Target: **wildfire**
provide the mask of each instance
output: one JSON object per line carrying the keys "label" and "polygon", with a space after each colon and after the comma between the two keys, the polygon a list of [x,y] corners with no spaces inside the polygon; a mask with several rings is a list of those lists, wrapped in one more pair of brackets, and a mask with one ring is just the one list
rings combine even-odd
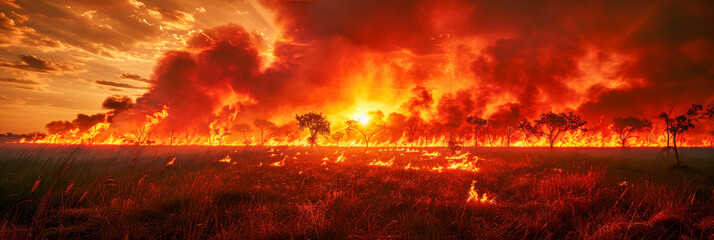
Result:
{"label": "wildfire", "polygon": [[270,165],[274,167],[281,167],[285,165],[285,160],[280,161],[276,162],[275,162],[271,164]]}
{"label": "wildfire", "polygon": [[441,153],[437,151],[431,152],[427,152],[425,149],[422,154],[422,156],[431,157],[437,157],[441,156]]}
{"label": "wildfire", "polygon": [[166,166],[170,166],[175,164],[176,157],[175,159],[175,157],[173,158],[168,162],[167,162]]}
{"label": "wildfire", "polygon": [[475,182],[477,181],[473,180],[469,192],[469,196],[467,200],[465,201],[468,203],[477,203],[490,204],[494,204],[495,202],[494,198],[489,198],[487,194],[485,193],[481,195],[478,194],[475,189]]}
{"label": "wildfire", "polygon": [[345,159],[344,154],[345,153],[341,153],[336,159],[335,162],[338,163],[344,162]]}
{"label": "wildfire", "polygon": [[368,165],[373,166],[384,166],[389,167],[393,165],[394,163],[395,158],[391,158],[390,160],[385,162],[377,160],[375,160],[368,164]]}
{"label": "wildfire", "polygon": [[218,161],[218,162],[225,163],[230,163],[232,159],[231,158],[230,156],[226,155],[226,156]]}
{"label": "wildfire", "polygon": [[[115,127],[110,120],[111,114],[107,114],[103,120],[84,130],[76,128],[52,134],[27,139],[21,138],[20,143],[77,144],[118,145],[175,145],[244,146],[249,145],[274,146],[309,146],[308,138],[302,137],[299,131],[283,133],[271,128],[262,134],[248,128],[244,134],[232,134],[231,130],[238,114],[237,110],[210,122],[205,133],[190,131],[179,132],[173,129],[162,128],[162,123],[169,117],[168,106],[161,106],[157,111],[143,116],[143,121],[133,129]],[[551,143],[546,135],[519,136],[520,132],[512,137],[495,134],[493,128],[475,138],[473,130],[461,130],[461,137],[453,140],[446,128],[433,129],[423,126],[416,127],[417,132],[410,132],[409,128],[390,127],[388,123],[384,125],[372,126],[376,129],[365,129],[366,134],[338,135],[347,139],[341,142],[326,138],[318,145],[356,147],[365,146],[368,140],[370,147],[380,147],[378,151],[397,151],[407,153],[421,152],[422,156],[434,158],[443,155],[438,151],[419,150],[415,147],[477,146],[482,147],[548,147]],[[612,133],[611,127],[600,130],[578,130],[561,132],[553,142],[553,147],[622,147],[621,135]],[[654,128],[647,131],[635,132],[628,135],[627,146],[636,147],[655,147],[672,145],[664,130]],[[366,128],[369,123],[375,121],[384,122],[384,118],[378,121],[374,115],[363,113],[354,114],[352,119]],[[703,146],[704,143],[696,144],[687,141],[687,135],[679,135],[677,145],[682,147]],[[451,160],[469,158],[468,153],[447,157]],[[346,126],[341,128],[337,127],[331,131],[342,134]],[[269,152],[278,157],[278,149],[270,148]],[[257,144],[253,139],[261,139]],[[309,154],[305,152],[294,155]],[[251,131],[256,136],[250,136]],[[385,149],[381,147],[394,147]]]}
{"label": "wildfire", "polygon": [[474,162],[471,162],[465,159],[461,162],[452,162],[447,168],[447,169],[458,170],[466,171],[477,172],[480,170],[479,168],[474,166]]}

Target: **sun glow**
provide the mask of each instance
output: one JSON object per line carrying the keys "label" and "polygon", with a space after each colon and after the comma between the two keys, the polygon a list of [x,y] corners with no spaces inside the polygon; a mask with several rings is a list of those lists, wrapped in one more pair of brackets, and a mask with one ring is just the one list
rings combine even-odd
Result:
{"label": "sun glow", "polygon": [[358,121],[360,124],[365,125],[370,122],[370,118],[367,114],[363,113],[359,113],[353,116],[353,120]]}

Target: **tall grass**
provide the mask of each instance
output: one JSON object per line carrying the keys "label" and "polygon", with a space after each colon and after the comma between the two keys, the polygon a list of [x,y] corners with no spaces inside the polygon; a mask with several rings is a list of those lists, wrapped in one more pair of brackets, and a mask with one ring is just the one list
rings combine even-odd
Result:
{"label": "tall grass", "polygon": [[[283,148],[127,146],[72,146],[11,144],[0,148],[0,239],[631,239],[714,238],[714,174],[711,149],[687,149],[684,156],[691,170],[670,170],[671,160],[657,149],[576,149],[504,148],[464,149],[480,159],[469,158],[480,170],[476,172],[456,170],[431,171],[433,167],[449,165],[449,150],[438,148],[419,149],[417,153],[394,148]],[[475,190],[493,197],[494,203],[467,202],[472,182]],[[375,160],[386,162],[393,158],[393,166],[368,166]],[[440,151],[439,157],[423,155],[423,151]],[[270,163],[285,161],[285,166],[275,167]],[[218,162],[226,156],[232,158],[230,163]],[[336,162],[337,156],[344,156],[344,162]]]}

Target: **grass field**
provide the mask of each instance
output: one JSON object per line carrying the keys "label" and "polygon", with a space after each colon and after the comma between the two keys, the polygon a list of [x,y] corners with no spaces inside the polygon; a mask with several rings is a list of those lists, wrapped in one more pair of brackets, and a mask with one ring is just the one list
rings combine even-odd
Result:
{"label": "grass field", "polygon": [[6,144],[0,146],[0,239],[403,239],[714,239],[714,149],[683,148],[682,157],[689,169],[672,169],[673,157],[655,148],[600,149],[494,148],[464,149],[459,153],[452,153],[446,148],[407,148],[263,147],[75,146]]}

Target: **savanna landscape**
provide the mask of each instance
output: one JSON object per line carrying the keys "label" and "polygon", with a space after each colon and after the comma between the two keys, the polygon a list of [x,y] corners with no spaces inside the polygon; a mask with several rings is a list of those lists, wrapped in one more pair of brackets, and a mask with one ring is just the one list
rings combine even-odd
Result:
{"label": "savanna landscape", "polygon": [[714,0],[545,1],[421,0],[0,0],[0,240],[11,239],[464,239],[714,239],[714,23]]}
{"label": "savanna landscape", "polygon": [[419,148],[269,147],[71,146],[4,144],[0,161],[1,187],[2,239],[312,239],[708,239],[714,234],[714,185],[713,150],[709,148],[690,148],[682,151],[689,169],[671,169],[674,159],[658,148],[565,148],[553,150],[546,148],[465,148],[456,153],[446,148]]}

